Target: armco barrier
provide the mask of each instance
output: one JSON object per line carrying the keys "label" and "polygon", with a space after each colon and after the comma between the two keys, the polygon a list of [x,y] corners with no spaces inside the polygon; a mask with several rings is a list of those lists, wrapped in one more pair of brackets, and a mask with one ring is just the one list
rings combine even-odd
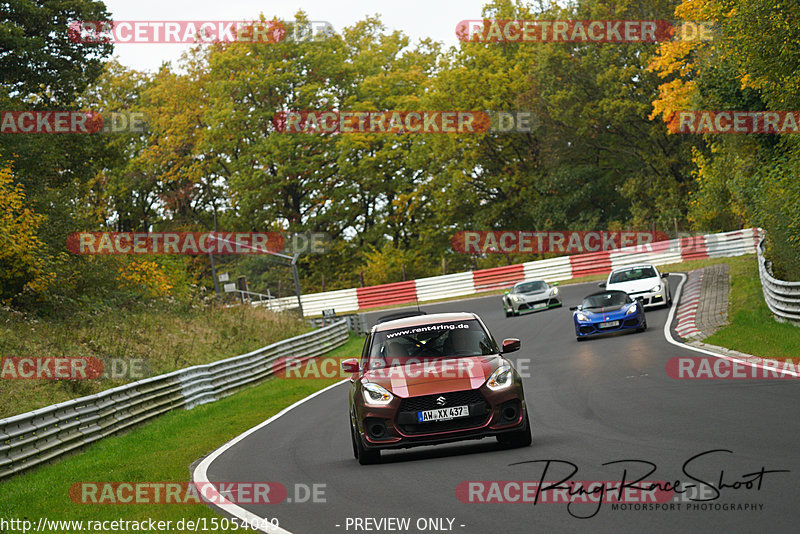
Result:
{"label": "armco barrier", "polygon": [[757,248],[759,272],[764,297],[767,305],[778,321],[790,322],[800,326],[800,282],[789,282],[780,280],[774,277],[768,264],[763,255],[764,237],[759,244]]}
{"label": "armco barrier", "polygon": [[[754,229],[745,229],[725,233],[697,236],[571,256],[566,256],[474,271],[426,278],[411,281],[305,295],[301,298],[305,314],[311,316],[321,314],[322,310],[333,308],[338,313],[348,313],[380,306],[424,302],[442,298],[471,295],[485,291],[508,287],[518,281],[540,279],[550,282],[571,279],[583,276],[609,273],[612,268],[641,263],[662,265],[700,259],[735,256],[755,253],[758,240],[758,232]],[[277,299],[287,308],[297,307],[296,297]]]}
{"label": "armco barrier", "polygon": [[301,360],[318,356],[345,343],[348,338],[347,321],[339,321],[333,324],[315,331],[270,345],[249,353],[208,364],[196,366],[117,387],[94,395],[68,401],[0,420],[0,479],[33,467],[144,421],[154,418],[167,411],[182,407],[187,409],[225,397],[246,386],[258,383],[273,374],[272,364],[276,359],[289,356]]}

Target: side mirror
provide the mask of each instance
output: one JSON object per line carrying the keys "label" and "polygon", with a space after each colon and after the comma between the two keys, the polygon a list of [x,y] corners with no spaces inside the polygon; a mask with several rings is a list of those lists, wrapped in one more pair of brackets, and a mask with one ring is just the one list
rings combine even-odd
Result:
{"label": "side mirror", "polygon": [[558,286],[559,284],[558,282],[554,282],[550,285],[554,286]]}
{"label": "side mirror", "polygon": [[519,339],[515,338],[508,338],[503,340],[502,354],[514,352],[520,349],[521,343]]}
{"label": "side mirror", "polygon": [[358,373],[360,369],[359,368],[358,359],[348,359],[342,361],[341,364],[342,370],[346,373]]}
{"label": "side mirror", "polygon": [[669,273],[661,273],[661,277],[663,278],[667,278],[669,275]]}
{"label": "side mirror", "polygon": [[598,287],[603,288],[607,287],[606,286],[606,282],[600,282],[599,284],[598,282]]}
{"label": "side mirror", "polygon": [[575,311],[578,310],[578,306],[573,306],[569,307],[570,312],[571,311]]}

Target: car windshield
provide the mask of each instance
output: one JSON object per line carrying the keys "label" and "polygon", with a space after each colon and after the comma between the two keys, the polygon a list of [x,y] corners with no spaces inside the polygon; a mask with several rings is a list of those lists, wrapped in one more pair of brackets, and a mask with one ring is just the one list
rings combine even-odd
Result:
{"label": "car windshield", "polygon": [[627,270],[615,272],[610,276],[609,283],[620,283],[656,277],[657,275],[653,267],[640,267],[642,268],[627,269]]}
{"label": "car windshield", "polygon": [[583,308],[587,309],[620,306],[632,301],[625,292],[609,292],[586,297],[583,302]]}
{"label": "car windshield", "polygon": [[369,368],[376,368],[406,364],[410,361],[497,354],[498,350],[494,341],[478,321],[470,320],[424,325],[377,332],[373,335],[369,358]]}
{"label": "car windshield", "polygon": [[542,281],[534,281],[532,282],[528,282],[516,285],[513,290],[513,293],[528,293],[541,291],[546,289],[547,287],[546,283]]}

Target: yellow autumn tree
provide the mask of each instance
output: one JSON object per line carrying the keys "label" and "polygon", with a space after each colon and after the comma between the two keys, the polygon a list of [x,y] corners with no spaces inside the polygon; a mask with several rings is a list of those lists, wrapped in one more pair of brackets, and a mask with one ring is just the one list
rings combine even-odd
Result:
{"label": "yellow autumn tree", "polygon": [[22,185],[14,183],[11,164],[7,163],[0,167],[0,301],[7,303],[24,290],[41,291],[46,285],[48,278],[43,268],[42,245],[37,233],[43,217],[27,207],[25,194]]}

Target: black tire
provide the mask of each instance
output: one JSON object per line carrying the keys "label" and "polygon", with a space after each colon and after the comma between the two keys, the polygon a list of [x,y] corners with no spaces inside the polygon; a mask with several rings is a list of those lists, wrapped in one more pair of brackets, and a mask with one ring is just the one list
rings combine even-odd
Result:
{"label": "black tire", "polygon": [[496,437],[498,442],[504,447],[509,448],[516,448],[527,447],[532,444],[532,435],[528,417],[526,412],[525,421],[525,427],[520,430],[497,435]]}
{"label": "black tire", "polygon": [[646,318],[645,318],[641,327],[637,328],[637,332],[643,332],[647,330],[647,323]]}
{"label": "black tire", "polygon": [[507,318],[512,316],[512,312],[508,311],[510,310],[505,309],[505,315]]}
{"label": "black tire", "polygon": [[359,453],[358,448],[356,444],[356,440],[355,431],[352,424],[352,420],[350,425],[351,431],[351,441],[353,452],[354,458],[357,459],[359,458]]}
{"label": "black tire", "polygon": [[366,449],[354,428],[352,433],[353,437],[353,442],[355,449],[354,453],[360,465],[368,465],[378,463],[381,455],[380,450],[374,449]]}

